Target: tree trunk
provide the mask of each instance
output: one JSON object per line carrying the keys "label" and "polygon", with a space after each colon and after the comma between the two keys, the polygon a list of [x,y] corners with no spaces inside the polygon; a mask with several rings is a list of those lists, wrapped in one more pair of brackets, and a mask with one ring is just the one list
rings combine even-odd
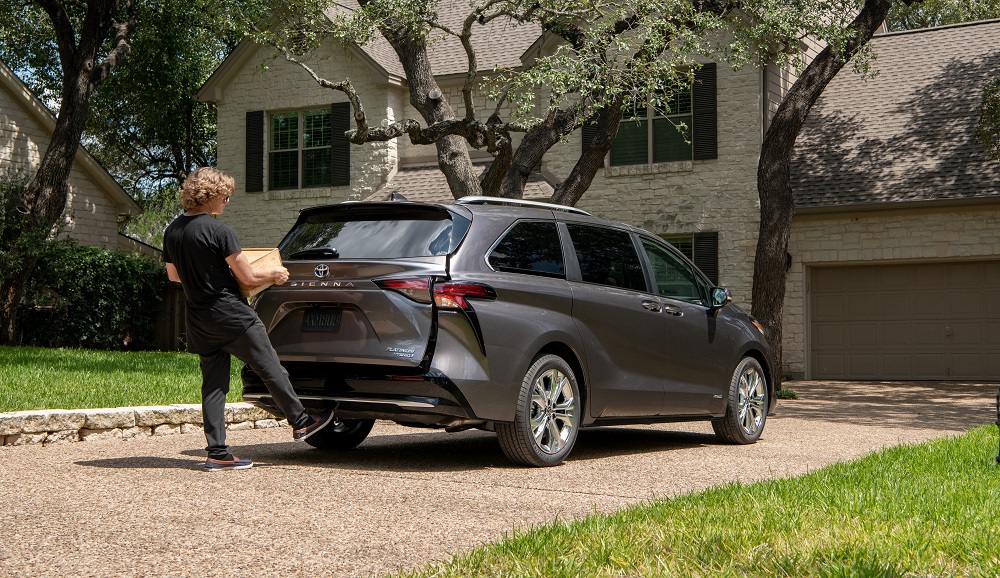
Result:
{"label": "tree trunk", "polygon": [[[11,251],[19,252],[0,278],[0,341],[13,344],[16,339],[16,310],[26,283],[39,256],[30,248],[50,234],[65,210],[68,191],[68,180],[89,112],[89,100],[93,91],[129,53],[128,37],[135,24],[133,7],[129,0],[93,0],[82,6],[87,11],[77,34],[60,1],[55,0],[35,0],[49,15],[53,25],[63,76],[60,107],[52,137],[35,174],[29,182],[22,197],[19,209],[25,216],[26,226],[13,237],[4,241]],[[101,63],[97,61],[97,53],[113,29],[115,33],[111,50]],[[117,23],[113,20],[122,5],[127,9],[130,20],[124,23]]]}
{"label": "tree trunk", "polygon": [[618,97],[611,103],[603,108],[598,112],[596,124],[596,133],[590,145],[581,155],[566,180],[557,186],[551,198],[551,202],[571,206],[575,205],[590,186],[597,171],[604,167],[604,160],[610,150],[619,130],[622,117],[622,98]]}
{"label": "tree trunk", "polygon": [[773,378],[776,387],[780,388],[783,369],[782,319],[788,261],[788,243],[794,211],[794,201],[790,183],[790,163],[794,145],[812,106],[832,79],[871,37],[884,20],[893,0],[866,0],[863,8],[848,28],[856,32],[856,37],[845,45],[842,55],[828,46],[808,65],[791,88],[776,112],[764,137],[758,169],[758,188],[761,216],[754,268],[752,299],[752,313],[763,325],[775,355],[775,374]]}
{"label": "tree trunk", "polygon": [[[427,51],[426,38],[413,36],[409,30],[399,27],[384,26],[382,32],[399,57],[409,84],[410,101],[428,125],[455,118],[454,111],[434,78]],[[482,190],[478,177],[473,167],[464,137],[452,135],[442,138],[435,143],[439,167],[445,175],[450,188],[456,199],[469,195],[482,195]]]}

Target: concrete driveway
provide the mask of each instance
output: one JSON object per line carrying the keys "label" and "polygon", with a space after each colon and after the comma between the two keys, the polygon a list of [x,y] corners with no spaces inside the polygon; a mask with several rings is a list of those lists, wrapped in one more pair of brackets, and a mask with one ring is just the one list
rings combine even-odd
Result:
{"label": "concrete driveway", "polygon": [[950,435],[995,420],[995,385],[914,383],[838,383],[798,382],[787,385],[800,392],[800,400],[781,402],[759,442],[752,446],[718,446],[708,424],[671,424],[584,430],[569,461],[559,468],[529,469],[509,465],[492,434],[480,432],[447,433],[409,429],[381,422],[362,446],[347,454],[325,454],[291,441],[289,429],[236,431],[229,434],[238,455],[252,458],[258,465],[250,471],[209,473],[202,471],[204,438],[199,434],[129,440],[106,440],[54,446],[0,447],[0,487],[5,495],[0,506],[0,576],[193,576],[274,575],[369,576],[417,566],[500,537],[513,529],[591,513],[611,511],[639,501],[691,492],[722,483],[798,475],[836,461],[850,460],[886,446]]}

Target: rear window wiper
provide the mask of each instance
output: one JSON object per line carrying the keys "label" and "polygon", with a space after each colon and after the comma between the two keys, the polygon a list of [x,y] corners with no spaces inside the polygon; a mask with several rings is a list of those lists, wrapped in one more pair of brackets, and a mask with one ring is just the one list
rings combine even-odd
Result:
{"label": "rear window wiper", "polygon": [[324,248],[313,248],[300,250],[295,252],[290,255],[289,259],[329,258],[334,259],[339,258],[339,253],[336,249],[323,247]]}

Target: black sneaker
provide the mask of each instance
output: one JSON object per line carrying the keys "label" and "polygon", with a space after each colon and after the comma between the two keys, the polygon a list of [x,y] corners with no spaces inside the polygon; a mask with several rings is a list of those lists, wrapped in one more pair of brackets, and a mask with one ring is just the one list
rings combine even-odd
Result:
{"label": "black sneaker", "polygon": [[208,471],[239,470],[252,468],[253,464],[252,460],[242,459],[231,455],[226,459],[219,459],[207,458],[204,468]]}
{"label": "black sneaker", "polygon": [[313,418],[316,420],[310,425],[300,429],[293,430],[293,439],[299,441],[303,441],[324,428],[336,419],[331,411],[326,411]]}

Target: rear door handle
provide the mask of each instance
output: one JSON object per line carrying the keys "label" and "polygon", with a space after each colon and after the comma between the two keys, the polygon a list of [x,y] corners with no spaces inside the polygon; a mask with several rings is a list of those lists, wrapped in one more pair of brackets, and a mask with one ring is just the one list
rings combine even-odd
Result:
{"label": "rear door handle", "polygon": [[668,305],[663,307],[663,311],[668,314],[678,317],[683,316],[683,312],[680,308]]}
{"label": "rear door handle", "polygon": [[661,312],[661,305],[659,302],[648,300],[644,300],[642,303],[643,308],[649,311],[658,313]]}

